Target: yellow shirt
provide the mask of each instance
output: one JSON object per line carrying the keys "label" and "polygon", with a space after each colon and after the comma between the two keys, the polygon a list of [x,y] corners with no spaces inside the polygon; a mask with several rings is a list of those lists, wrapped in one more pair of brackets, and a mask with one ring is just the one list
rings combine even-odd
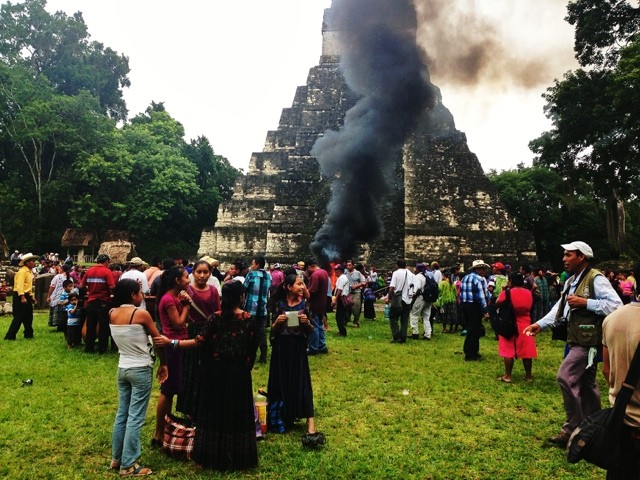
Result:
{"label": "yellow shirt", "polygon": [[31,295],[33,286],[33,274],[29,268],[23,265],[16,274],[14,278],[14,289],[18,294],[20,296],[27,294]]}

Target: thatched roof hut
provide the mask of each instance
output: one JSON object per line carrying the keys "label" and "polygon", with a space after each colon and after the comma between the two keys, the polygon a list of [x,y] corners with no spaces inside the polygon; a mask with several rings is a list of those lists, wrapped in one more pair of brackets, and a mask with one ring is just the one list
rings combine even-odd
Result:
{"label": "thatched roof hut", "polygon": [[135,248],[135,244],[131,242],[122,240],[118,240],[114,241],[106,241],[102,243],[99,250],[98,254],[108,254],[111,258],[112,263],[119,263],[123,264],[133,257],[137,255]]}
{"label": "thatched roof hut", "polygon": [[68,249],[70,248],[74,248],[98,246],[99,244],[96,233],[88,230],[80,229],[67,228],[64,233],[61,242],[61,246]]}

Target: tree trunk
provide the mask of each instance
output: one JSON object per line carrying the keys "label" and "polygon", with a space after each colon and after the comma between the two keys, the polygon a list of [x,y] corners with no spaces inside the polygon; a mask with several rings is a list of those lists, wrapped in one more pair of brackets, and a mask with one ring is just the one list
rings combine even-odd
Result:
{"label": "tree trunk", "polygon": [[626,251],[627,247],[625,228],[625,214],[624,203],[619,199],[616,191],[614,190],[607,199],[606,204],[606,220],[608,241],[614,258],[619,258],[621,254]]}

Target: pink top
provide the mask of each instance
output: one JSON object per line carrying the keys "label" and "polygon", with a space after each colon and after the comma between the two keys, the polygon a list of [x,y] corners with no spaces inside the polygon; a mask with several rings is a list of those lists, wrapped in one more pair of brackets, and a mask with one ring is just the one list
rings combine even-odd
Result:
{"label": "pink top", "polygon": [[625,280],[623,281],[619,281],[619,285],[623,296],[632,296],[633,292],[633,282],[629,280]]}
{"label": "pink top", "polygon": [[195,308],[190,308],[189,315],[189,322],[193,324],[201,324],[206,322],[210,318],[211,318],[214,312],[220,311],[221,307],[220,300],[220,296],[216,288],[208,285],[206,290],[202,291],[191,286],[188,288],[188,292],[194,303],[208,318],[203,317]]}
{"label": "pink top", "polygon": [[169,291],[162,297],[158,306],[158,310],[162,328],[162,332],[167,338],[180,340],[188,338],[188,335],[186,325],[176,329],[171,322],[168,312],[168,308],[173,305],[175,306],[179,315],[183,312],[184,307],[178,299]]}

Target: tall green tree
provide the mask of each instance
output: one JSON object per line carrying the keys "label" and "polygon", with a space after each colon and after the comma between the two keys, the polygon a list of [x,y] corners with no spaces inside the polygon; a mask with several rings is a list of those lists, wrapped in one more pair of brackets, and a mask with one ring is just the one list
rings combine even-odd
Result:
{"label": "tall green tree", "polygon": [[97,100],[84,90],[73,96],[58,94],[45,77],[33,77],[27,69],[18,65],[10,67],[0,61],[0,133],[3,149],[3,167],[11,170],[22,172],[34,188],[38,219],[42,221],[43,211],[43,193],[46,185],[56,178],[58,169],[71,166],[76,155],[96,145],[98,136],[105,130],[113,127],[113,123],[102,114]]}
{"label": "tall green tree", "polygon": [[208,139],[203,135],[185,145],[184,151],[186,156],[198,169],[196,181],[202,191],[201,198],[197,206],[197,216],[199,224],[203,227],[214,225],[217,219],[218,206],[222,202],[230,199],[233,193],[233,188],[236,178],[241,172],[230,164],[226,158],[215,153]]}
{"label": "tall green tree", "polygon": [[609,244],[615,257],[629,248],[626,241],[624,201],[634,194],[639,176],[637,167],[640,148],[637,122],[630,116],[628,98],[637,98],[637,84],[638,80],[637,59],[638,9],[621,0],[577,0],[569,3],[567,20],[576,26],[576,56],[584,68],[567,73],[562,81],[557,81],[545,94],[547,116],[553,121],[553,128],[529,144],[536,157],[536,163],[554,168],[566,182],[566,188],[570,194],[575,184],[586,181],[593,185],[595,198],[605,203]]}
{"label": "tall green tree", "polygon": [[26,0],[21,3],[8,2],[0,6],[0,60],[8,65],[21,65],[27,68],[36,76],[45,76],[58,93],[73,96],[84,90],[99,99],[100,106],[103,112],[120,121],[127,119],[127,110],[123,95],[122,89],[130,86],[128,58],[96,41],[91,41],[87,27],[80,12],[68,17],[64,12],[49,13],[46,9],[46,0]]}
{"label": "tall green tree", "polygon": [[541,262],[552,265],[556,268],[561,268],[559,250],[559,243],[577,238],[585,240],[598,252],[599,258],[608,258],[610,252],[606,238],[602,233],[605,227],[605,212],[601,205],[593,202],[593,190],[592,185],[584,181],[573,186],[571,195],[566,194],[565,183],[560,175],[550,168],[542,166],[525,167],[520,164],[517,169],[490,173],[489,178],[496,187],[500,197],[508,212],[515,220],[520,229],[531,231],[536,247],[537,256]]}

